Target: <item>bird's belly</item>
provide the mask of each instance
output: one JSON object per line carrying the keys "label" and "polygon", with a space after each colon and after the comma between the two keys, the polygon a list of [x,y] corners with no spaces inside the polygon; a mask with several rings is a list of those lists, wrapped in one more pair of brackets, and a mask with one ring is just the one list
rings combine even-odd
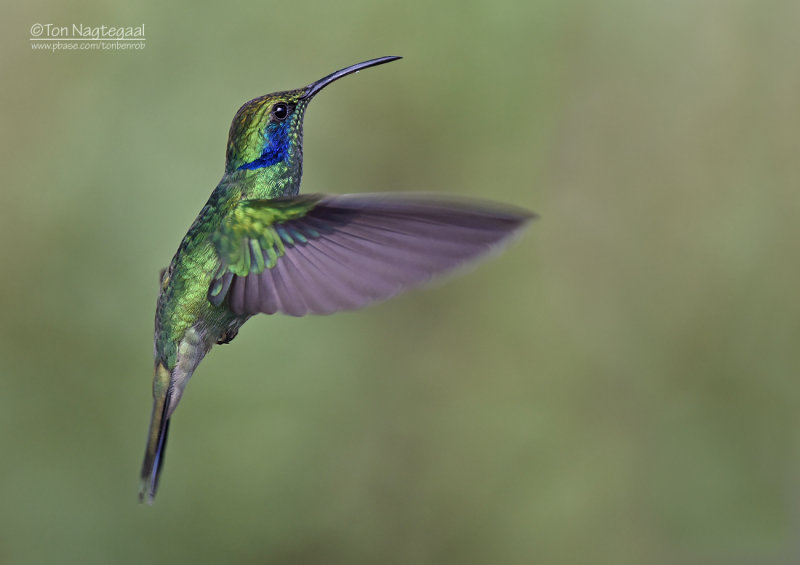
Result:
{"label": "bird's belly", "polygon": [[189,331],[194,332],[191,341],[194,347],[204,348],[203,354],[224,335],[226,331],[237,319],[224,303],[217,307],[211,304],[207,297],[208,289],[214,273],[219,265],[215,254],[210,244],[196,246],[192,249],[182,248],[176,255],[163,281],[157,305],[155,325],[155,348],[156,362],[162,360],[171,371],[178,361],[181,345],[186,341]]}

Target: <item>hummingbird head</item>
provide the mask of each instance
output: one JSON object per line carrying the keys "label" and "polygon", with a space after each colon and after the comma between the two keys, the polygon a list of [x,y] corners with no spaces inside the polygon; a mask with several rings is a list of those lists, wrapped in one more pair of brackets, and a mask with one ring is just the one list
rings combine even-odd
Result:
{"label": "hummingbird head", "polygon": [[226,175],[241,170],[255,170],[271,168],[278,177],[295,180],[294,190],[284,192],[296,192],[302,169],[302,127],[304,114],[309,102],[321,89],[340,78],[366,68],[395,60],[401,57],[387,56],[359,63],[337,71],[303,88],[264,95],[247,102],[237,111],[230,128],[226,159]]}

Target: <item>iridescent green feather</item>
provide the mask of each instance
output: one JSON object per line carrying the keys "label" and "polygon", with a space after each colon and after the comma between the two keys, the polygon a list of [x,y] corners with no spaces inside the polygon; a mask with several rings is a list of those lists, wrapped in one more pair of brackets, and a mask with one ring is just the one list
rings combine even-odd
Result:
{"label": "iridescent green feather", "polygon": [[[287,199],[265,200],[245,200],[239,203],[225,219],[213,235],[212,240],[222,264],[215,277],[217,279],[228,272],[238,276],[244,276],[262,271],[266,268],[273,268],[279,259],[285,252],[285,244],[293,245],[296,239],[301,242],[306,238],[296,231],[290,232],[283,224],[305,216],[320,200],[321,196],[313,195]],[[258,263],[253,265],[253,256]]]}

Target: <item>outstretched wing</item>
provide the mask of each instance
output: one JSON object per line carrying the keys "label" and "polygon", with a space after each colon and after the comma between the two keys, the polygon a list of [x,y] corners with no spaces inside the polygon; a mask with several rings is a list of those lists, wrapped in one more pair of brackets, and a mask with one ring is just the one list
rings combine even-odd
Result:
{"label": "outstretched wing", "polygon": [[526,212],[480,201],[449,200],[428,196],[373,194],[348,195],[305,195],[293,198],[270,200],[247,200],[240,202],[212,237],[222,264],[209,288],[208,299],[217,306],[227,298],[229,308],[238,315],[281,312],[290,315],[323,314],[359,308],[373,302],[383,300],[486,253],[508,239],[533,216]]}

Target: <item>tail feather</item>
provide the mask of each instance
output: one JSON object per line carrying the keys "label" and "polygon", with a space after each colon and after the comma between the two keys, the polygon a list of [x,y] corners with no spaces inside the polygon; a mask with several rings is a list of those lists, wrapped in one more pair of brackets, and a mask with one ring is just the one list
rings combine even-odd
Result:
{"label": "tail feather", "polygon": [[[164,454],[169,426],[169,418],[168,411],[170,403],[171,390],[168,385],[169,379],[169,371],[160,363],[156,368],[156,377],[154,381],[154,401],[147,445],[141,472],[141,479],[139,493],[140,502],[152,504],[155,496],[164,460]],[[159,386],[163,384],[167,386]]]}

